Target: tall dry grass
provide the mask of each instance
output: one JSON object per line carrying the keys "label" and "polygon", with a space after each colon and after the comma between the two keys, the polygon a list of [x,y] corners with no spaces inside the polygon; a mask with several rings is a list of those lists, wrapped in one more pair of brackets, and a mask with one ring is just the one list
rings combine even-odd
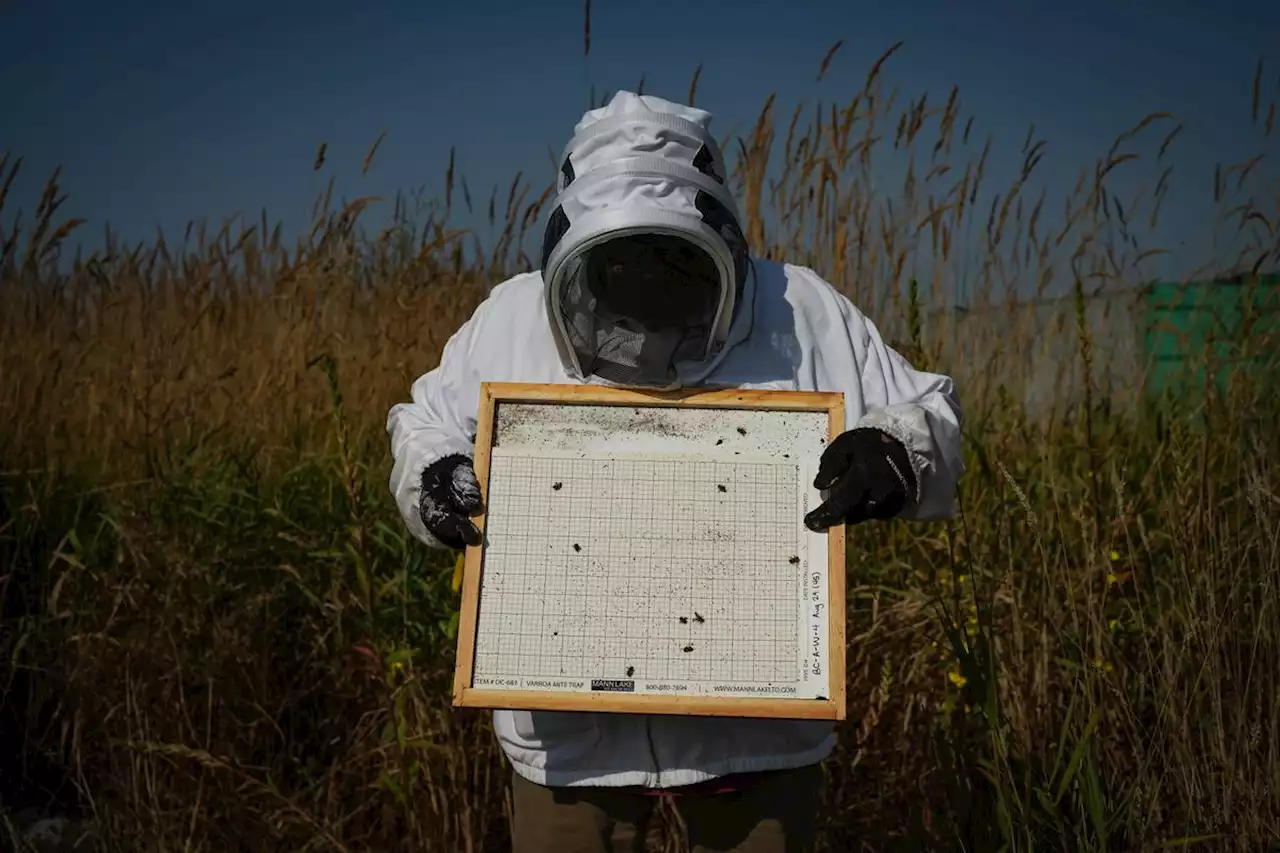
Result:
{"label": "tall dry grass", "polygon": [[[487,220],[502,236],[490,247],[451,223],[474,199],[449,162],[444,200],[395,199],[392,225],[369,237],[359,227],[373,200],[318,199],[313,230],[289,247],[271,222],[128,246],[109,236],[94,254],[69,261],[56,174],[30,218],[0,232],[0,590],[5,804],[11,809],[53,802],[86,815],[103,850],[500,850],[506,835],[506,775],[483,715],[451,711],[446,692],[456,621],[452,566],[408,541],[386,493],[385,415],[495,282],[531,264],[523,250],[539,229],[550,193],[518,178],[488,200]],[[1097,288],[1120,293],[1147,280],[1143,265],[1160,247],[1140,244],[1135,223],[1156,221],[1170,181],[1177,121],[1160,113],[1141,118],[1058,199],[1032,191],[1048,146],[1029,135],[1012,185],[989,186],[990,141],[979,138],[958,94],[906,97],[885,85],[892,50],[875,62],[849,102],[782,109],[769,97],[748,134],[724,141],[756,253],[813,266],[861,305],[912,360],[960,378],[969,467],[955,524],[862,526],[850,546],[849,721],[827,771],[822,850],[1153,850],[1167,844],[1250,852],[1280,838],[1280,574],[1280,507],[1274,399],[1255,381],[1208,393],[1189,410],[1157,414],[1099,378],[1124,357],[1088,320]],[[1278,194],[1247,164],[1217,172],[1212,200],[1246,245],[1222,269],[1255,273],[1276,263]],[[1056,291],[1073,295],[1070,311],[1051,324],[1008,301]],[[1268,151],[1275,109],[1258,78],[1250,127]],[[964,281],[973,314],[1000,312],[986,324],[939,311]],[[1120,200],[1111,182],[1145,163],[1155,182]],[[1047,378],[1060,393],[1045,410],[1026,410],[1028,387]],[[0,159],[1,215],[19,160]],[[903,185],[889,195],[878,162],[902,166]],[[670,819],[662,821],[653,849],[679,850]]]}

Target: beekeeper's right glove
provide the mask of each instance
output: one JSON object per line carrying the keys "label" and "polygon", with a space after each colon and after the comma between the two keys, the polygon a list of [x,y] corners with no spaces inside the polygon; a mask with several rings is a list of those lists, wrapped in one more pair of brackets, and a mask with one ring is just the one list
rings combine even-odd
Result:
{"label": "beekeeper's right glove", "polygon": [[460,454],[450,454],[428,465],[422,474],[419,498],[419,515],[427,531],[447,548],[459,549],[481,543],[481,533],[468,516],[482,507],[481,492],[470,457]]}

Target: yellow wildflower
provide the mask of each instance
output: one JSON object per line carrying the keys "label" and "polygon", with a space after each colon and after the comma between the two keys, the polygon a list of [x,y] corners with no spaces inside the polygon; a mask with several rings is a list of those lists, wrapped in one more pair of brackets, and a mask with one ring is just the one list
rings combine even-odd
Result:
{"label": "yellow wildflower", "polygon": [[451,582],[451,589],[455,594],[459,591],[462,583],[464,571],[465,559],[464,554],[459,554],[456,560],[453,571]]}
{"label": "yellow wildflower", "polygon": [[405,673],[405,663],[398,659],[389,661],[386,668],[385,679],[388,686],[394,687],[398,685]]}
{"label": "yellow wildflower", "polygon": [[967,683],[967,679],[963,675],[956,671],[948,672],[948,678],[957,688],[962,687]]}

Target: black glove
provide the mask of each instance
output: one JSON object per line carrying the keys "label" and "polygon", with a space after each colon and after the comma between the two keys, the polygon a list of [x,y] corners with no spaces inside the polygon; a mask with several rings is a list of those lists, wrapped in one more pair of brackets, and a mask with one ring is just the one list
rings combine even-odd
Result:
{"label": "black glove", "polygon": [[481,507],[481,493],[470,457],[453,453],[430,464],[422,473],[419,503],[419,515],[428,532],[447,547],[458,549],[481,543],[481,535],[474,523],[467,517]]}
{"label": "black glove", "polygon": [[822,455],[813,486],[820,490],[830,490],[828,500],[805,516],[805,524],[811,530],[820,531],[840,522],[854,524],[871,519],[888,519],[897,516],[916,493],[915,477],[905,447],[896,439],[875,428],[858,428],[843,433],[830,443]]}

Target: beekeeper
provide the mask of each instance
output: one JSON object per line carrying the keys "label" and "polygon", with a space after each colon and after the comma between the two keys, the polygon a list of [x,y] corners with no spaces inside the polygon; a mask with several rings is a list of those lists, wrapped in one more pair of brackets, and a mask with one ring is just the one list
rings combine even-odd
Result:
{"label": "beekeeper", "polygon": [[[389,485],[410,532],[427,545],[454,549],[478,543],[480,535],[468,516],[478,508],[481,496],[471,464],[481,381],[594,383],[656,390],[700,386],[840,392],[846,399],[847,429],[823,451],[816,485],[828,498],[804,520],[810,528],[896,517],[923,520],[949,517],[962,464],[959,408],[951,378],[917,370],[883,341],[875,325],[813,270],[751,256],[707,111],[622,91],[608,105],[584,114],[562,156],[555,201],[542,240],[541,269],[499,283],[445,345],[439,365],[413,382],[410,401],[392,407],[387,424],[394,459]],[[627,838],[643,833],[655,792],[674,794],[693,843],[715,850],[806,851],[813,842],[822,762],[836,743],[832,723],[820,722],[499,710],[492,717],[496,733],[513,769],[515,851],[604,851],[627,848]]]}

